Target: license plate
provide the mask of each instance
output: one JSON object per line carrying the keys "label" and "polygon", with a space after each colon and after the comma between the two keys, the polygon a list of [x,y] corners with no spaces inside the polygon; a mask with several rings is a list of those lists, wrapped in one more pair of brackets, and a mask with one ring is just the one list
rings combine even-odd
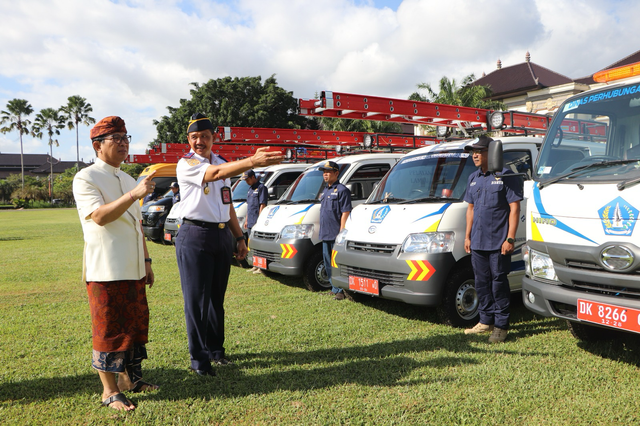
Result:
{"label": "license plate", "polygon": [[172,237],[170,233],[165,233],[164,236],[165,241],[172,241]]}
{"label": "license plate", "polygon": [[266,258],[262,257],[259,257],[254,255],[253,258],[253,266],[255,266],[262,269],[266,269],[267,267],[267,265]]}
{"label": "license plate", "polygon": [[640,310],[600,303],[582,299],[578,299],[577,316],[578,319],[614,328],[640,333]]}
{"label": "license plate", "polygon": [[351,290],[369,294],[379,295],[378,280],[361,277],[349,275],[349,289]]}

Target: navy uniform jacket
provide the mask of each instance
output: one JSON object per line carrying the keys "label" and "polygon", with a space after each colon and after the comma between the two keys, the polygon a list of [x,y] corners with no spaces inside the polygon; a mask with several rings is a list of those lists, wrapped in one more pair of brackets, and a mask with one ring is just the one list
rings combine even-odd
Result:
{"label": "navy uniform jacket", "polygon": [[469,176],[464,201],[473,204],[474,215],[470,239],[471,243],[471,249],[487,251],[500,250],[508,235],[508,221],[510,210],[509,204],[523,199],[523,185],[521,176],[507,176],[514,173],[509,169],[504,168],[501,174],[505,177],[497,177],[492,173],[483,174],[480,168]]}
{"label": "navy uniform jacket", "polygon": [[260,211],[260,204],[268,204],[268,193],[267,189],[263,183],[258,182],[248,190],[247,199],[247,228],[250,229],[254,226],[257,221]]}
{"label": "navy uniform jacket", "polygon": [[175,204],[180,201],[180,193],[178,192],[174,194],[172,198],[172,204]]}
{"label": "navy uniform jacket", "polygon": [[340,220],[343,213],[352,211],[351,200],[351,195],[349,190],[342,184],[336,181],[332,186],[326,186],[320,197],[321,202],[320,217],[320,223],[319,238],[323,241],[334,241],[340,230]]}

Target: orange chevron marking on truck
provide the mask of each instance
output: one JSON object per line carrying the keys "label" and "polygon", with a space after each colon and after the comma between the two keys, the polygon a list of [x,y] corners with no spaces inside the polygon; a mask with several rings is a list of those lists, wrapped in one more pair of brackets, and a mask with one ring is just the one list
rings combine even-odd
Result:
{"label": "orange chevron marking on truck", "polygon": [[425,281],[429,280],[431,276],[435,273],[435,269],[428,261],[424,260],[406,260],[407,263],[411,269],[411,273],[409,275],[407,279],[415,281]]}
{"label": "orange chevron marking on truck", "polygon": [[331,267],[336,268],[338,268],[337,263],[336,265],[335,259],[338,251],[332,250],[331,261]]}
{"label": "orange chevron marking on truck", "polygon": [[289,259],[294,257],[297,252],[297,251],[293,245],[289,244],[280,244],[282,251],[281,258]]}

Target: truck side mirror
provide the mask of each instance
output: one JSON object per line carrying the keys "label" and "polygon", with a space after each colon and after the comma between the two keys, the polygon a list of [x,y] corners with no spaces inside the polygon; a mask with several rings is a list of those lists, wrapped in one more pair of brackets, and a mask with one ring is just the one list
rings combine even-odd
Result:
{"label": "truck side mirror", "polygon": [[503,168],[504,164],[503,153],[503,148],[501,140],[493,140],[489,142],[488,151],[488,171],[493,172],[501,172]]}

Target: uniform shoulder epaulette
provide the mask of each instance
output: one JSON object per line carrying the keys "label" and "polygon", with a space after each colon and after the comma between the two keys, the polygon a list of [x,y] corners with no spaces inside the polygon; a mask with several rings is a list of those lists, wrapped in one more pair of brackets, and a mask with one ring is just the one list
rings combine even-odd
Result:
{"label": "uniform shoulder epaulette", "polygon": [[200,160],[196,158],[192,157],[194,156],[194,153],[192,152],[189,153],[184,155],[182,158],[186,160],[186,163],[190,166],[195,166],[200,164]]}
{"label": "uniform shoulder epaulette", "polygon": [[225,158],[218,154],[215,154],[216,156],[226,163],[227,162],[229,161],[225,159]]}

